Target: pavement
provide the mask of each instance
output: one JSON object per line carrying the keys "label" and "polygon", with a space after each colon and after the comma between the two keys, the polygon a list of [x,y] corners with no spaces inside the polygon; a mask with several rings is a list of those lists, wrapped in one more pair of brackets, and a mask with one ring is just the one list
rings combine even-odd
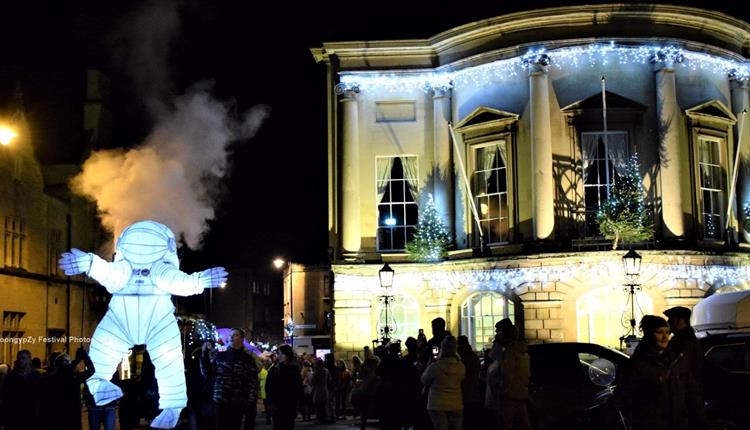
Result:
{"label": "pavement", "polygon": [[[359,429],[359,419],[350,418],[343,420],[339,420],[333,424],[316,424],[314,420],[310,421],[304,421],[299,417],[295,424],[295,429],[314,429],[337,430],[352,430]],[[260,410],[256,418],[256,430],[272,430],[272,425],[265,424],[265,414]],[[84,410],[82,417],[82,429],[88,429],[88,417]],[[379,427],[376,421],[369,421],[366,429],[375,429]],[[140,430],[145,430],[150,428],[145,421],[142,421],[142,425],[136,428]],[[115,430],[120,430],[119,422],[115,421]],[[178,426],[177,429],[190,428],[186,426]]]}
{"label": "pavement", "polygon": [[[313,421],[303,421],[299,418],[295,424],[295,429],[314,429],[337,430],[350,430],[359,429],[359,419],[355,420],[350,418],[346,420],[340,420],[333,424],[317,424]],[[273,426],[265,424],[265,417],[261,417],[256,420],[256,430],[271,430]],[[370,421],[367,426],[368,429],[374,429],[379,428],[375,421]]]}

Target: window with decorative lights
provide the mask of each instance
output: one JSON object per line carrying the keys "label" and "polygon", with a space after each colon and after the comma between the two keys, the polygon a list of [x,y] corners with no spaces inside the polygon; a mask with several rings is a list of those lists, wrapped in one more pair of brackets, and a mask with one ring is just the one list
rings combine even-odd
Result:
{"label": "window with decorative lights", "polygon": [[694,174],[694,188],[697,210],[695,216],[697,223],[700,227],[699,238],[709,241],[725,239],[725,231],[728,226],[727,219],[728,191],[731,180],[734,156],[733,148],[727,142],[732,142],[733,126],[737,121],[734,115],[720,100],[711,100],[686,110],[690,138],[692,167]]}

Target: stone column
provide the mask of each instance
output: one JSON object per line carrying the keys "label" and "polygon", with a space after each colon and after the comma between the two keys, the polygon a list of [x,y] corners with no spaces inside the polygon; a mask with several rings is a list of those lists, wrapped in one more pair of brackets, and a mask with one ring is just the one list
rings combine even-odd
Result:
{"label": "stone column", "polygon": [[735,151],[741,138],[739,170],[735,195],[736,197],[736,206],[740,224],[739,225],[740,237],[743,242],[750,243],[750,235],[743,228],[746,218],[743,210],[746,204],[750,204],[750,120],[748,120],[747,115],[742,115],[744,110],[750,111],[750,96],[748,92],[748,79],[730,75],[731,86],[732,110],[738,121],[735,127],[734,133],[735,139]]}
{"label": "stone column", "polygon": [[682,55],[673,50],[660,50],[651,60],[654,67],[656,85],[656,113],[659,142],[663,233],[666,238],[682,238],[685,234],[682,195],[682,184],[686,179],[682,176],[688,172],[682,172],[682,143],[680,137],[681,116],[677,100],[674,68],[674,64],[682,61]]}
{"label": "stone column", "polygon": [[432,178],[434,186],[433,193],[435,205],[443,223],[448,230],[451,240],[454,240],[454,219],[453,210],[454,206],[453,185],[453,164],[451,160],[451,143],[448,123],[451,117],[451,101],[450,88],[440,87],[433,89],[433,134],[434,156],[432,166]]}
{"label": "stone column", "polygon": [[342,171],[340,175],[342,186],[341,198],[342,202],[341,239],[344,252],[359,252],[361,245],[360,188],[360,164],[359,147],[358,108],[357,95],[359,91],[358,87],[340,83],[335,88],[336,93],[341,96],[342,110],[341,120],[342,124]]}
{"label": "stone column", "polygon": [[529,70],[531,155],[533,207],[533,223],[534,239],[539,240],[551,238],[554,228],[554,181],[552,167],[552,142],[550,118],[549,89],[547,69],[551,59],[545,54],[539,54],[527,59],[526,63]]}

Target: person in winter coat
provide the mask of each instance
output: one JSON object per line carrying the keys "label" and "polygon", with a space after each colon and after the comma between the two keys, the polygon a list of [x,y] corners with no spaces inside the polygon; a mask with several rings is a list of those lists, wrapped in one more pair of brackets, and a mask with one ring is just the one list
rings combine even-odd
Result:
{"label": "person in winter coat", "polygon": [[[94,365],[85,350],[81,346],[76,352],[75,360],[71,362],[67,354],[62,354],[57,357],[48,373],[41,378],[42,383],[47,389],[43,414],[45,418],[45,428],[51,430],[55,429],[68,430],[80,430],[82,426],[81,413],[81,385],[94,374]],[[76,368],[82,360],[87,368],[82,372],[77,372]]]}
{"label": "person in winter coat", "polygon": [[250,430],[254,429],[257,406],[257,398],[260,387],[259,380],[259,371],[256,360],[244,346],[244,339],[245,335],[243,330],[236,328],[232,330],[230,347],[216,355],[214,367],[215,371],[215,378],[213,399],[217,406],[216,410],[219,430],[234,430],[239,429],[244,415],[245,421],[244,430]]}
{"label": "person in winter coat", "polygon": [[480,368],[481,366],[479,358],[473,350],[468,340],[468,336],[462,336],[457,337],[458,353],[466,371],[465,377],[462,383],[462,395],[464,407],[463,422],[464,428],[469,429],[480,428],[481,426],[478,420],[482,412],[479,379]]}
{"label": "person in winter coat", "polygon": [[317,358],[313,366],[312,388],[313,387],[312,397],[316,412],[316,424],[326,424],[332,422],[331,418],[328,414],[329,410],[328,406],[330,395],[328,383],[330,378],[330,374],[323,361]]}
{"label": "person in winter coat", "polygon": [[338,370],[338,375],[335,384],[335,391],[336,415],[337,419],[345,419],[345,416],[347,408],[347,402],[351,387],[351,375],[344,360],[339,360],[335,363]]}
{"label": "person in winter coat", "polygon": [[433,319],[431,323],[433,337],[428,340],[424,348],[420,353],[420,358],[423,368],[426,368],[428,364],[434,360],[434,353],[436,349],[439,352],[443,339],[451,334],[445,329],[446,325],[445,319],[438,317]]}
{"label": "person in winter coat", "polygon": [[689,365],[683,356],[675,353],[668,346],[670,331],[667,321],[660,317],[652,315],[645,315],[640,322],[643,337],[634,352],[623,374],[623,378],[616,387],[614,396],[611,401],[620,410],[624,409],[632,424],[632,430],[685,430],[689,428],[688,419],[688,397],[696,395],[697,387],[692,377],[682,380],[683,366]]}
{"label": "person in winter coat", "polygon": [[685,307],[677,306],[664,311],[668,319],[668,324],[673,335],[669,343],[668,347],[677,354],[682,354],[687,363],[681,367],[684,371],[681,377],[685,382],[692,377],[697,387],[697,395],[689,397],[691,402],[688,406],[690,417],[690,427],[694,429],[706,428],[706,420],[705,406],[702,393],[703,371],[703,351],[690,323],[691,310]]}
{"label": "person in winter coat", "polygon": [[465,377],[465,367],[458,356],[456,338],[452,336],[446,336],[442,341],[438,358],[426,368],[421,378],[422,383],[429,388],[427,408],[435,430],[461,430],[463,426],[462,419],[463,405],[461,385]]}
{"label": "person in winter coat", "polygon": [[516,326],[506,317],[498,323],[499,333],[499,343],[502,349],[502,355],[500,359],[500,405],[499,409],[501,429],[506,430],[518,429],[523,430],[528,430],[532,428],[527,406],[529,395],[528,387],[530,378],[530,361],[526,342],[519,339],[519,332]]}
{"label": "person in winter coat", "polygon": [[270,409],[267,400],[266,391],[265,387],[268,374],[268,368],[270,367],[270,363],[267,359],[263,359],[261,363],[261,368],[259,373],[260,391],[260,398],[262,402],[264,407],[265,423],[268,425],[272,424],[271,419]]}
{"label": "person in winter coat", "polygon": [[198,420],[198,426],[201,430],[216,429],[216,405],[213,400],[213,396],[215,380],[212,364],[215,360],[216,354],[216,350],[213,341],[204,341],[200,350],[196,351],[199,370],[196,383],[195,407]]}
{"label": "person in winter coat", "polygon": [[304,397],[300,408],[302,415],[304,421],[309,421],[314,410],[313,397],[313,377],[314,373],[312,365],[309,361],[302,359],[302,365],[301,375],[303,387],[303,393]]}
{"label": "person in winter coat", "polygon": [[13,369],[5,378],[3,385],[0,415],[0,426],[6,430],[27,430],[37,428],[38,423],[37,410],[37,397],[40,375],[31,368],[31,353],[27,350],[20,350],[17,354]]}
{"label": "person in winter coat", "polygon": [[365,347],[365,357],[370,357],[364,359],[359,368],[359,376],[356,386],[352,389],[350,401],[355,411],[360,417],[360,428],[363,430],[366,428],[367,418],[377,414],[377,395],[381,381],[381,379],[376,372],[379,366],[379,362],[378,358],[368,353],[369,348]]}
{"label": "person in winter coat", "polygon": [[278,348],[277,363],[270,368],[266,383],[266,394],[272,410],[273,430],[290,430],[294,428],[294,424],[297,413],[298,404],[302,397],[303,390],[299,367],[293,349],[288,345],[283,345]]}

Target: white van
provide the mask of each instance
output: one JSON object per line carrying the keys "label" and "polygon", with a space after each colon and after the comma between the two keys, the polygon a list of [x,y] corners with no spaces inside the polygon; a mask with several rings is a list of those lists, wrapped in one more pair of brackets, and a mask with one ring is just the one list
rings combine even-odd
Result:
{"label": "white van", "polygon": [[743,331],[750,331],[750,290],[715,294],[698,303],[694,308],[692,314],[692,325],[696,331],[697,337],[704,337],[710,334],[716,334]]}

